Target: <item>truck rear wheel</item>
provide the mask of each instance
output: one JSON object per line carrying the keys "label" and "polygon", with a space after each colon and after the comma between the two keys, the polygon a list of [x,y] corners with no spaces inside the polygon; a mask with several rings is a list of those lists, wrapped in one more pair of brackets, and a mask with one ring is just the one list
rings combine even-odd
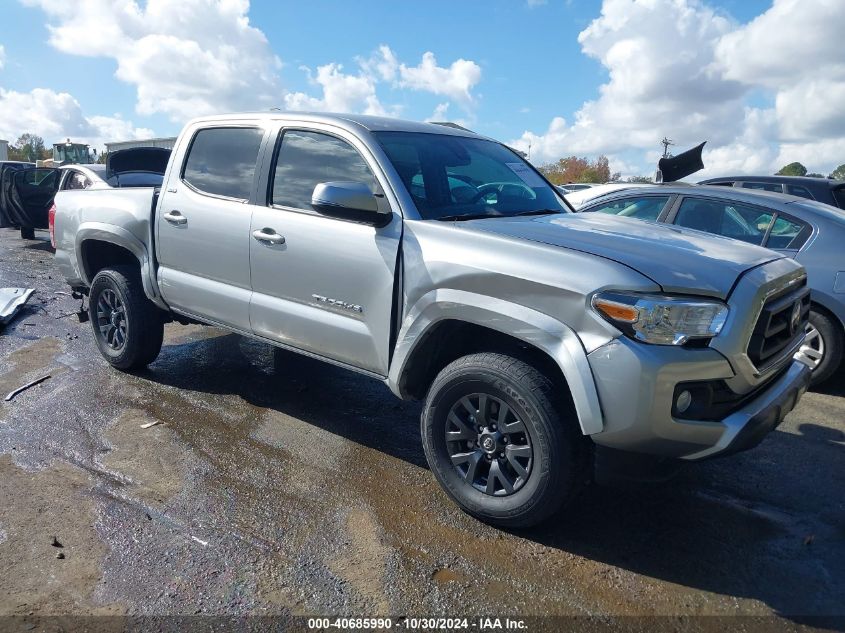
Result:
{"label": "truck rear wheel", "polygon": [[21,239],[31,240],[35,238],[35,232],[33,228],[29,228],[21,227],[20,230],[20,235]]}
{"label": "truck rear wheel", "polygon": [[551,381],[536,369],[523,361],[498,353],[480,353],[459,358],[441,371],[429,390],[421,420],[423,443],[429,466],[445,491],[466,512],[488,523],[510,528],[527,527],[539,523],[559,510],[577,494],[589,477],[589,442],[581,433],[571,406],[557,394]]}
{"label": "truck rear wheel", "polygon": [[89,297],[89,313],[95,340],[102,355],[114,367],[121,370],[129,370],[143,368],[156,359],[162,346],[164,324],[161,311],[146,297],[138,270],[130,266],[117,266],[101,270],[93,280]]}

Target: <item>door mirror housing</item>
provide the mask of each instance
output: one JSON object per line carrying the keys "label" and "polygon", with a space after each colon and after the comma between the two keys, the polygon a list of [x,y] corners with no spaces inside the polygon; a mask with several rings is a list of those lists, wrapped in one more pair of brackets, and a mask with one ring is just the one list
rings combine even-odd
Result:
{"label": "door mirror housing", "polygon": [[378,202],[373,192],[368,185],[362,182],[348,182],[337,181],[333,182],[325,182],[317,184],[312,194],[311,203],[315,210],[331,215],[346,216],[357,216],[361,221],[367,216],[371,216],[372,223],[381,223],[387,214],[380,212]]}

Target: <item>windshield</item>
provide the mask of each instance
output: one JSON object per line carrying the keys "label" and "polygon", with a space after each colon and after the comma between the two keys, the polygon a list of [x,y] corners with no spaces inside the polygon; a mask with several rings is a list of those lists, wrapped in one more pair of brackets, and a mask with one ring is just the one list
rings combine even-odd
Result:
{"label": "windshield", "polygon": [[402,132],[374,132],[375,136],[382,146],[424,219],[457,219],[473,217],[509,216],[534,212],[567,212],[568,208],[551,186],[525,161],[515,153],[499,143],[482,139],[441,134]]}

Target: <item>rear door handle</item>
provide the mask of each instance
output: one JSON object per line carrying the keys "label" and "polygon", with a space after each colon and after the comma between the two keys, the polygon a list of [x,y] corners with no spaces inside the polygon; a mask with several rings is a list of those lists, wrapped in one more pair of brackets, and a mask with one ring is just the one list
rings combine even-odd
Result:
{"label": "rear door handle", "polygon": [[285,237],[276,233],[274,229],[270,228],[264,228],[264,229],[253,231],[252,234],[253,238],[260,241],[271,244],[285,244]]}
{"label": "rear door handle", "polygon": [[183,225],[187,223],[187,218],[181,214],[178,210],[173,210],[163,215],[163,218],[170,223],[176,225]]}

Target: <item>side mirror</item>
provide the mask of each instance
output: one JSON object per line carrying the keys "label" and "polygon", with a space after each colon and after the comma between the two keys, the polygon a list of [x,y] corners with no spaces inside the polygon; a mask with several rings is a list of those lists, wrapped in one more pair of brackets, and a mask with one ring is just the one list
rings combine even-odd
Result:
{"label": "side mirror", "polygon": [[343,212],[359,212],[378,214],[379,210],[377,201],[372,191],[368,185],[362,182],[324,182],[316,185],[312,194],[311,204],[317,210],[329,214],[343,214]]}

